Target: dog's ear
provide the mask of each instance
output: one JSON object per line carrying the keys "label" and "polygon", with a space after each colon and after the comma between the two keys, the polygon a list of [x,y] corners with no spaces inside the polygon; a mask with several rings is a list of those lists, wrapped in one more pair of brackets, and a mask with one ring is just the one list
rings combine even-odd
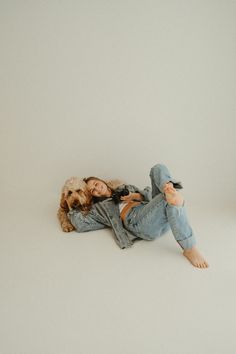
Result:
{"label": "dog's ear", "polygon": [[62,193],[60,203],[60,207],[66,212],[70,211],[69,210],[69,209],[68,205],[66,201],[65,195],[66,194]]}

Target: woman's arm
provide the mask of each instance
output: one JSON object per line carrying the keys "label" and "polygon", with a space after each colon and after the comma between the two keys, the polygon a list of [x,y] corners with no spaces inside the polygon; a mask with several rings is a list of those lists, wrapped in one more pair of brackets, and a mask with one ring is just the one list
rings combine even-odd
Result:
{"label": "woman's arm", "polygon": [[[134,185],[127,185],[125,186],[129,189],[130,193],[128,196],[128,197],[132,196],[132,198],[140,200],[148,201],[152,200],[152,191],[151,187],[148,186],[143,189],[141,189],[137,187]],[[134,194],[136,194],[136,196],[135,198],[131,195]],[[123,200],[125,200],[124,198]],[[142,196],[139,196],[140,195]]]}
{"label": "woman's arm", "polygon": [[87,215],[83,215],[80,211],[72,210],[70,210],[67,215],[71,223],[75,228],[77,232],[84,232],[101,229],[106,228],[107,226],[95,220],[89,212]]}

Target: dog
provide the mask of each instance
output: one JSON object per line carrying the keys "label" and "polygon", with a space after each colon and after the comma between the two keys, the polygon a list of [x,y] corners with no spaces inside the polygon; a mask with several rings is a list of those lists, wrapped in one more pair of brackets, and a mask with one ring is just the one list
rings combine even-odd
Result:
{"label": "dog", "polygon": [[63,231],[68,232],[75,230],[74,226],[73,226],[68,218],[67,213],[72,209],[76,209],[80,211],[86,215],[90,209],[92,204],[92,196],[89,191],[85,182],[81,178],[75,177],[70,177],[65,183],[62,189],[61,193],[60,206],[58,210],[57,215]]}

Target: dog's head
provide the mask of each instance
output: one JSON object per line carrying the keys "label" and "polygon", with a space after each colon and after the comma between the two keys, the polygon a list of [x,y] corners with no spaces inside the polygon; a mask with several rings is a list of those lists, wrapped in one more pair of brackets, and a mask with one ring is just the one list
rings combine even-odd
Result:
{"label": "dog's head", "polygon": [[62,208],[67,212],[72,209],[76,209],[81,211],[83,212],[87,212],[90,210],[92,203],[92,196],[89,191],[87,187],[87,184],[81,179],[77,177],[72,177],[66,181],[62,189],[62,192],[60,206]]}

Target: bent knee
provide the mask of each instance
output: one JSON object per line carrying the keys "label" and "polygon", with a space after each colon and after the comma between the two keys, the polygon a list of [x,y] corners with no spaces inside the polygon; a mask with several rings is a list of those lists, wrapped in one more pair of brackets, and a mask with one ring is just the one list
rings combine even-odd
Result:
{"label": "bent knee", "polygon": [[167,167],[163,164],[161,163],[157,163],[159,164],[154,165],[150,170],[149,176],[153,175],[154,172],[155,174],[155,172],[165,168]]}

